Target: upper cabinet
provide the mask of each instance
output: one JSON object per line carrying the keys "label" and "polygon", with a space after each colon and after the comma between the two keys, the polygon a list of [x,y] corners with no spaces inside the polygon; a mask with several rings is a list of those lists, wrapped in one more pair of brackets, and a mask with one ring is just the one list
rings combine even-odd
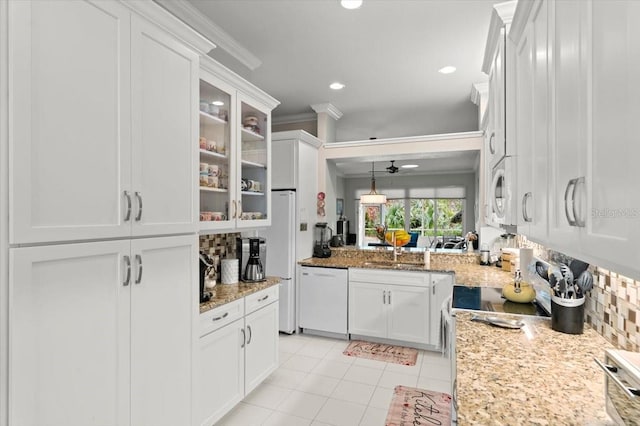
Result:
{"label": "upper cabinet", "polygon": [[633,188],[636,162],[640,155],[640,146],[637,142],[634,120],[640,112],[640,90],[633,80],[640,70],[640,31],[635,24],[640,18],[640,5],[637,1],[587,2],[577,0],[519,2],[510,35],[518,46],[518,93],[516,103],[518,160],[522,178],[518,180],[518,192],[523,201],[523,219],[518,230],[551,248],[631,277],[640,278],[640,253],[635,244],[640,234],[640,192]]}
{"label": "upper cabinet", "polygon": [[494,168],[505,155],[513,155],[515,150],[513,142],[509,138],[507,132],[507,112],[508,78],[511,78],[512,56],[512,45],[506,36],[511,22],[516,5],[516,1],[510,1],[494,5],[485,52],[482,71],[489,76],[489,89],[487,109],[487,118],[485,154],[488,168]]}
{"label": "upper cabinet", "polygon": [[198,55],[169,34],[139,17],[123,3],[75,1],[35,2],[11,1],[9,5],[11,94],[10,101],[10,244],[17,244],[194,232],[197,226],[195,156]]}
{"label": "upper cabinet", "polygon": [[278,105],[277,101],[209,58],[202,58],[199,92],[200,99],[199,106],[199,192],[200,232],[204,233],[245,228],[254,228],[270,226],[271,194],[271,110]]}

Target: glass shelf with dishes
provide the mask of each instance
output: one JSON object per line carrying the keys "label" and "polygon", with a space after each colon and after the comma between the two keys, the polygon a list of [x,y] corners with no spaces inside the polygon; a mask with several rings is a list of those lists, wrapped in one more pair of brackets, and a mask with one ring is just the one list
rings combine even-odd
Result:
{"label": "glass shelf with dishes", "polygon": [[229,207],[232,195],[229,187],[232,168],[231,158],[232,156],[230,116],[233,96],[204,80],[200,80],[200,103],[199,126],[200,135],[199,144],[199,155],[200,165],[199,170],[200,200],[200,230],[230,228]]}
{"label": "glass shelf with dishes", "polygon": [[255,107],[245,100],[240,100],[240,116],[241,120],[240,143],[240,186],[241,206],[240,221],[244,224],[250,221],[252,225],[259,225],[257,221],[266,219],[270,200],[270,192],[268,174],[268,168],[270,151],[268,137],[267,137],[270,125],[268,112]]}

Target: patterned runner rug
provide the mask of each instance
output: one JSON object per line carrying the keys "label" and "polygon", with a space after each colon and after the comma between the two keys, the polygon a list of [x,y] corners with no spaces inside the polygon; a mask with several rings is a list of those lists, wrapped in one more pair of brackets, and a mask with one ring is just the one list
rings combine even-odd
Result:
{"label": "patterned runner rug", "polygon": [[401,386],[396,386],[394,390],[394,395],[389,408],[385,424],[387,426],[447,425],[451,425],[451,407],[452,399],[450,395],[439,392]]}
{"label": "patterned runner rug", "polygon": [[416,364],[418,351],[416,349],[399,346],[361,341],[352,341],[348,346],[343,353],[348,356],[352,356],[376,360],[385,362],[389,362],[411,366]]}

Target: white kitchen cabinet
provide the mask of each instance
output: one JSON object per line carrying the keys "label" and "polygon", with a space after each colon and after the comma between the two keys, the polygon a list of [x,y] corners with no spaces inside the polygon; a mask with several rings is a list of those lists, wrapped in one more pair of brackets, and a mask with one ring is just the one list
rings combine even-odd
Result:
{"label": "white kitchen cabinet", "polygon": [[13,1],[9,3],[10,39],[11,100],[10,177],[10,244],[125,237],[135,235],[186,233],[195,231],[194,169],[195,159],[194,143],[196,136],[194,110],[198,56],[167,33],[133,14],[122,2],[54,1]]}
{"label": "white kitchen cabinet", "polygon": [[196,149],[195,145],[198,135],[196,118],[199,65],[198,55],[161,29],[134,15],[131,22],[132,119],[131,123],[132,141],[132,196],[135,208],[133,216],[133,235],[172,234],[195,232],[197,228]]}
{"label": "white kitchen cabinet", "polygon": [[270,226],[271,174],[271,110],[277,105],[277,101],[209,58],[202,58],[200,76],[200,124],[199,128],[201,173],[205,164],[215,168],[207,174],[199,174],[200,233],[207,233],[225,230]]}
{"label": "white kitchen cabinet", "polygon": [[[442,338],[441,334],[442,328],[442,309],[448,310],[448,306],[444,306],[446,300],[452,296],[453,286],[453,275],[449,274],[430,273],[431,286],[430,305],[429,309],[430,339],[431,344],[441,349]],[[448,338],[451,339],[450,335]]]}
{"label": "white kitchen cabinet", "polygon": [[243,318],[223,327],[200,338],[199,365],[197,394],[198,402],[197,407],[198,424],[202,426],[210,426],[232,409],[244,396],[244,339],[243,335],[244,325]]}
{"label": "white kitchen cabinet", "polygon": [[640,29],[637,24],[640,20],[640,4],[633,0],[610,2],[588,2],[586,15],[589,25],[586,56],[588,60],[588,67],[586,95],[587,124],[584,171],[586,200],[585,223],[580,242],[587,259],[596,264],[606,261],[602,266],[640,280],[640,251],[637,246],[640,236],[640,191],[632,185],[637,179],[638,160],[640,156],[640,144],[637,137],[637,119],[640,115],[640,88],[634,83],[640,71]]}
{"label": "white kitchen cabinet", "polygon": [[149,424],[162,425],[191,424],[191,405],[192,323],[197,303],[194,290],[197,252],[195,235],[178,237],[112,241],[11,249],[9,332],[11,336],[9,371],[10,395],[10,424],[31,425],[55,424],[74,425],[130,425]]}
{"label": "white kitchen cabinet", "polygon": [[10,139],[12,158],[9,164],[11,180],[10,195],[10,242],[15,244],[92,238],[123,237],[130,234],[130,221],[125,220],[127,209],[123,191],[131,191],[131,175],[130,100],[131,92],[130,61],[130,14],[127,8],[116,2],[91,3],[83,1],[34,2],[12,1],[9,5],[11,55],[9,59],[12,74],[11,123],[13,135]]}
{"label": "white kitchen cabinet", "polygon": [[349,333],[358,335],[385,338],[387,337],[387,322],[386,287],[382,284],[375,284],[350,280],[349,285]]}
{"label": "white kitchen cabinet", "polygon": [[529,20],[518,39],[515,56],[515,69],[514,84],[517,107],[515,113],[515,130],[517,149],[517,189],[519,201],[516,205],[518,209],[517,220],[518,232],[526,235],[531,239],[543,243],[547,240],[548,174],[549,117],[550,107],[548,91],[549,85],[547,59],[547,4],[543,1],[535,1]]}
{"label": "white kitchen cabinet", "polygon": [[409,344],[428,345],[438,346],[440,340],[433,341],[430,334],[431,297],[431,273],[372,269],[349,269],[349,333],[358,336],[371,337],[401,341]]}
{"label": "white kitchen cabinet", "polygon": [[203,371],[197,375],[196,416],[196,424],[203,426],[210,426],[220,419],[270,375],[277,368],[279,352],[278,345],[279,326],[278,301],[278,286],[273,286],[214,309],[201,315],[200,329],[201,333],[199,355],[199,368]]}
{"label": "white kitchen cabinet", "polygon": [[[632,79],[640,65],[637,53],[640,43],[634,19],[640,18],[640,7],[635,1],[589,2],[565,0],[554,1],[522,2],[516,15],[513,36],[522,49],[529,49],[533,56],[528,69],[523,55],[519,72],[523,80],[531,79],[530,96],[522,94],[517,103],[518,146],[529,147],[531,159],[519,158],[521,171],[525,175],[519,180],[518,189],[521,198],[532,192],[526,212],[533,212],[532,222],[522,227],[523,233],[553,249],[629,276],[639,278],[640,254],[636,247],[640,198],[638,191],[630,191],[630,182],[634,181],[635,160],[640,156],[640,145],[635,142],[634,113],[640,111],[640,89],[636,89]],[[532,176],[521,167],[530,166]],[[545,144],[544,132],[548,132],[548,139]]]}
{"label": "white kitchen cabinet", "polygon": [[515,143],[510,138],[508,127],[512,124],[507,121],[508,110],[507,106],[511,80],[513,50],[511,42],[506,38],[517,2],[509,1],[494,5],[490,23],[489,32],[485,49],[482,71],[489,76],[489,89],[487,105],[488,121],[486,131],[486,137],[485,154],[489,170],[494,168],[504,156],[510,156],[515,154]]}
{"label": "white kitchen cabinet", "polygon": [[266,306],[247,314],[245,321],[246,344],[245,349],[245,395],[252,391],[278,367],[279,307],[276,298],[271,298],[272,302]]}

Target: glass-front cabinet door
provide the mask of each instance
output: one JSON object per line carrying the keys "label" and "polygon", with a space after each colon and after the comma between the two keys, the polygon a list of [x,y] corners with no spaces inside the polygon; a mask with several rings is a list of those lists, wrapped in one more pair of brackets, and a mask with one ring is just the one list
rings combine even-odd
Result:
{"label": "glass-front cabinet door", "polygon": [[235,203],[235,182],[233,178],[234,170],[234,146],[232,138],[232,128],[235,101],[232,88],[226,86],[204,73],[200,82],[200,90],[199,123],[200,127],[199,148],[200,231],[227,229],[234,226],[233,222],[238,209]]}
{"label": "glass-front cabinet door", "polygon": [[269,166],[271,153],[270,146],[270,110],[240,93],[239,92],[237,103],[239,118],[238,134],[237,139],[238,143],[237,152],[240,162],[238,170],[237,182],[239,186],[238,195],[238,227],[247,227],[266,226],[270,224],[269,211],[271,182]]}

